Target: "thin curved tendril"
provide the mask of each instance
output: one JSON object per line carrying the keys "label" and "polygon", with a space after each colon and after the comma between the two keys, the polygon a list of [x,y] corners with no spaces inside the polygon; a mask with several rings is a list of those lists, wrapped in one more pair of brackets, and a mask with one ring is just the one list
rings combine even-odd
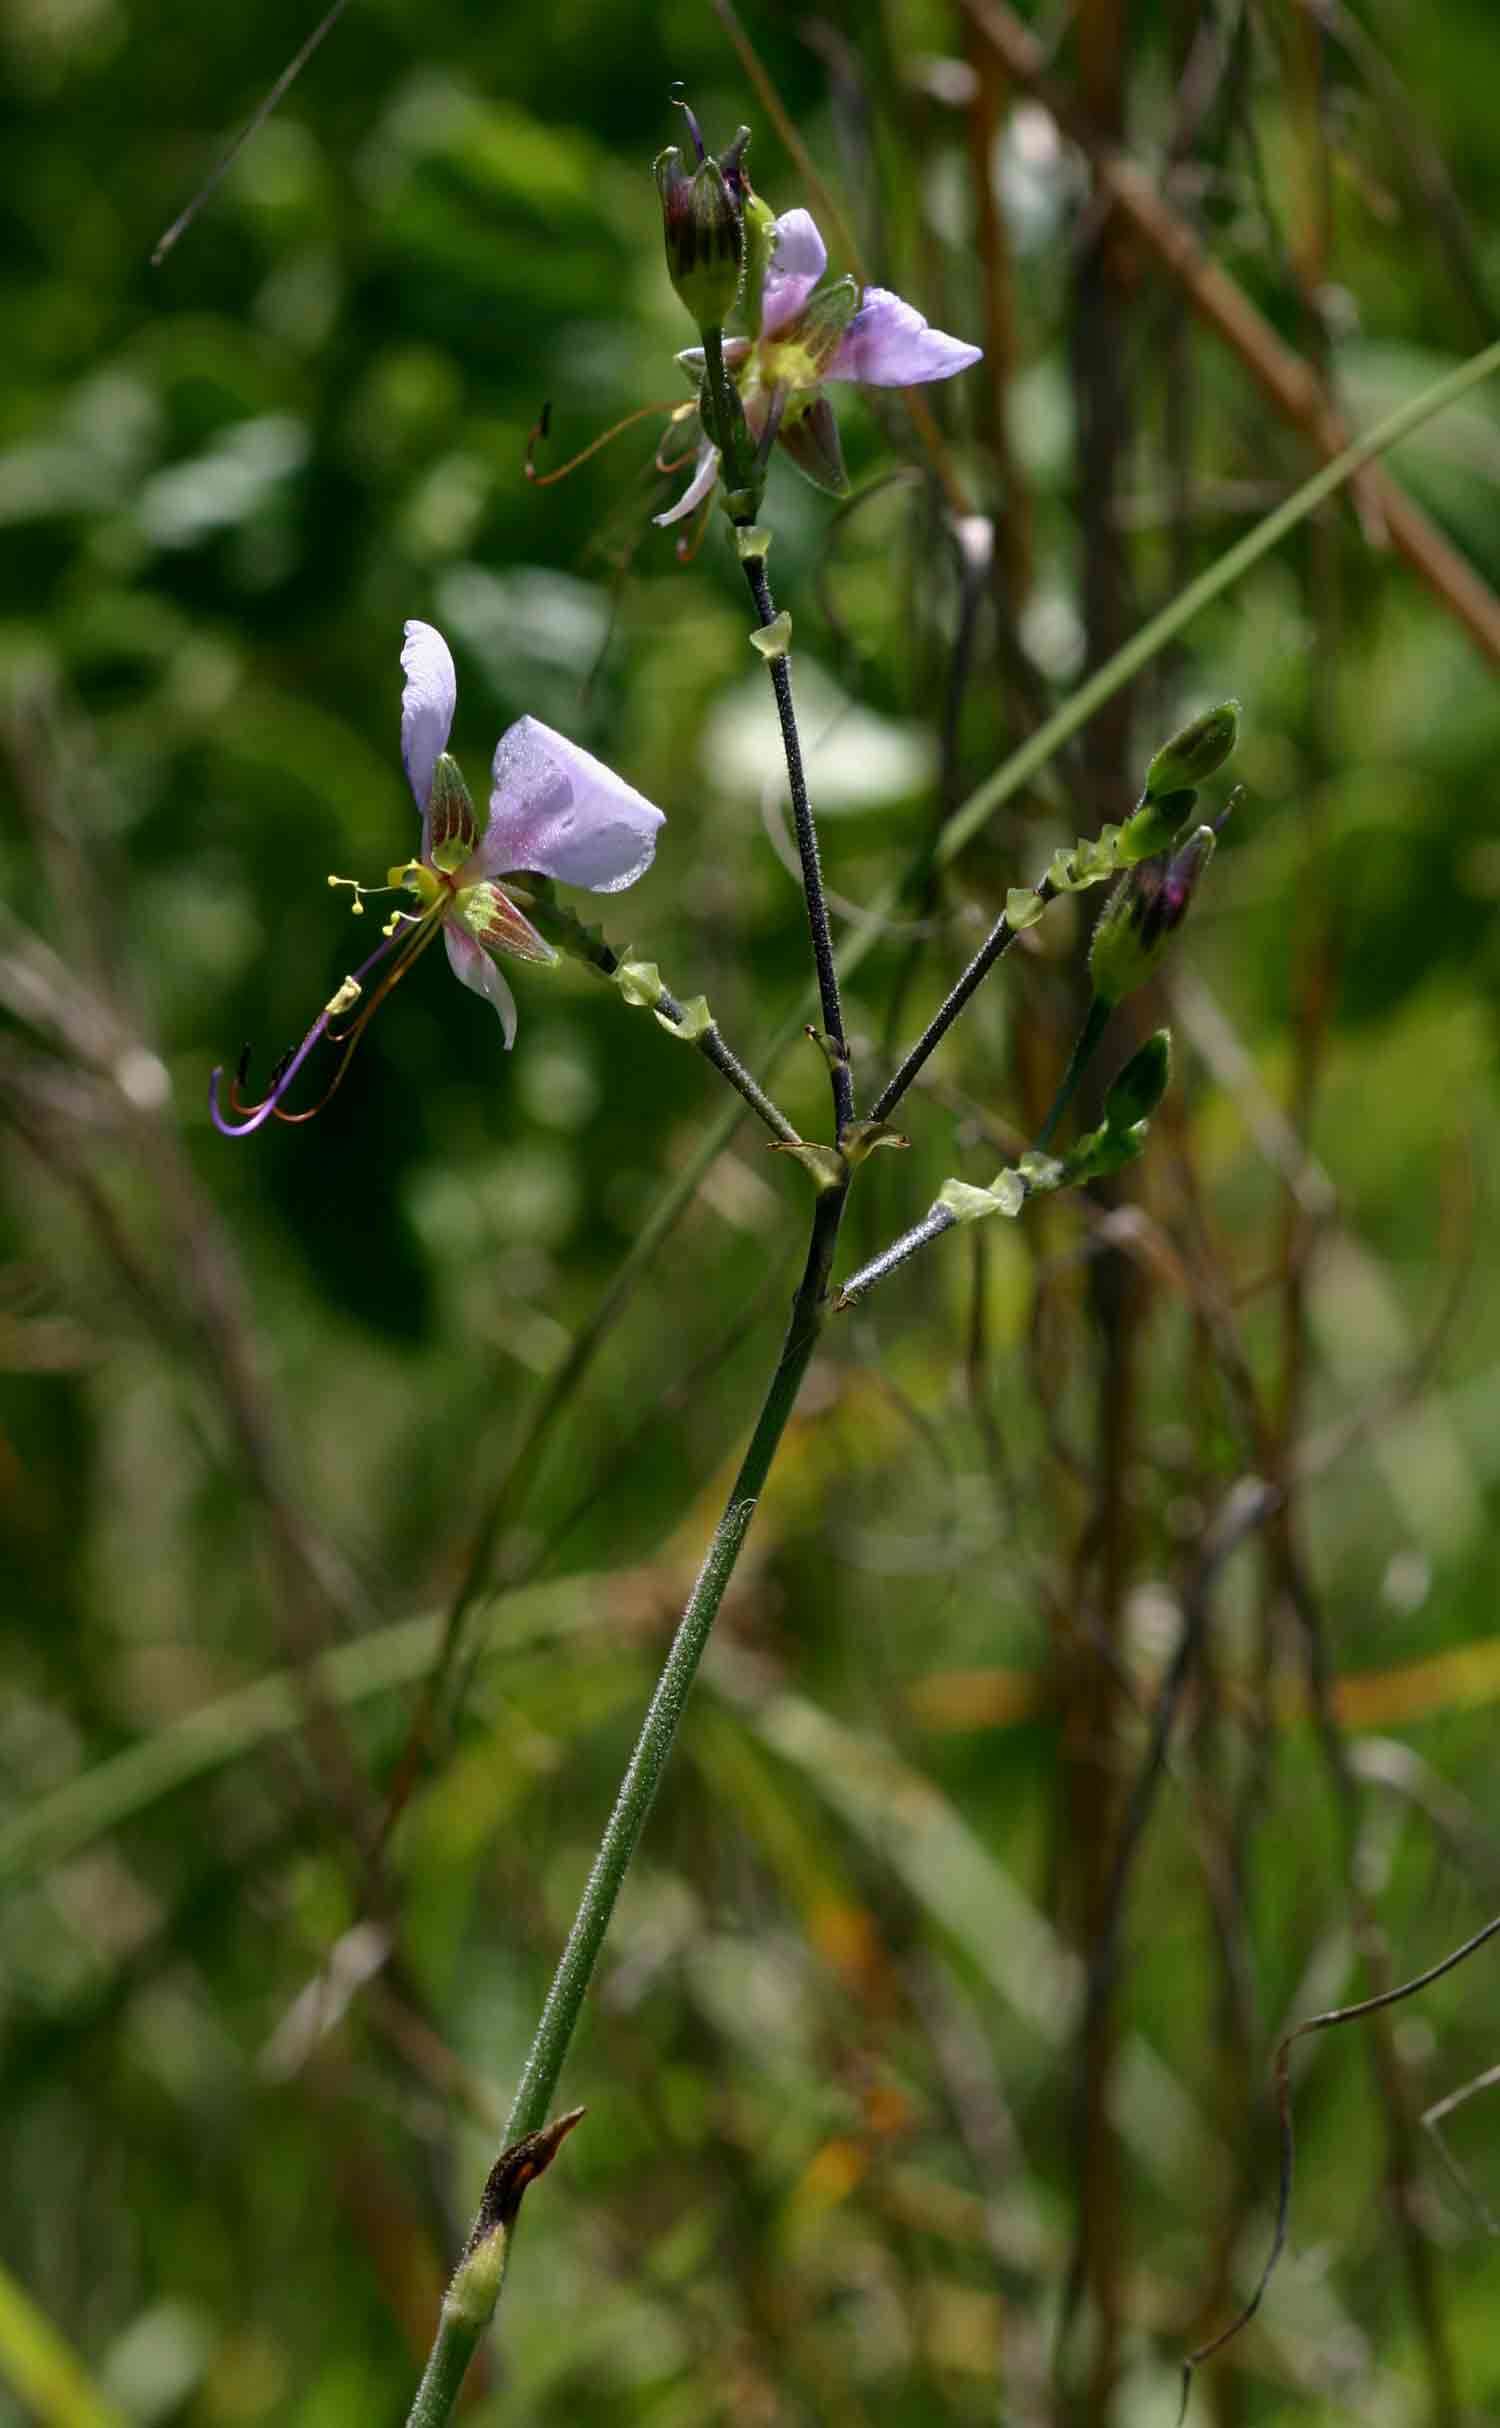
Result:
{"label": "thin curved tendril", "polygon": [[307,1122],[323,1111],[341,1084],[362,1035],[378,1009],[436,937],[446,912],[446,905],[438,904],[429,912],[408,940],[408,947],[388,972],[351,1028],[333,1041],[343,1047],[338,1065],[324,1093],[314,1105],[299,1112],[286,1112],[278,1102],[273,1108],[274,1118],[291,1126]]}
{"label": "thin curved tendril", "polygon": [[663,400],[640,407],[600,434],[564,464],[545,473],[536,470],[533,459],[535,448],[548,437],[550,424],[550,404],[546,406],[528,436],[524,467],[526,480],[536,487],[549,486],[561,480],[605,447],[616,437],[644,419],[663,414],[675,421],[682,409],[675,400]]}
{"label": "thin curved tendril", "polygon": [[413,929],[386,939],[356,972],[356,984],[393,950],[398,956],[350,1031],[330,1032],[330,1013],[322,1011],[298,1047],[282,1057],[266,1095],[255,1105],[245,1105],[241,1092],[245,1056],[231,1082],[229,1094],[230,1109],[244,1117],[238,1123],[230,1123],[219,1110],[218,1093],[224,1070],[218,1065],[211,1074],[209,1089],[210,1117],[223,1136],[245,1136],[273,1117],[293,1124],[311,1117],[309,1113],[286,1114],[280,1105],[305,1060],[326,1036],[345,1049],[333,1081],[312,1111],[320,1111],[339,1084],[358,1039],[371,1016],[436,932],[445,906],[438,904]]}

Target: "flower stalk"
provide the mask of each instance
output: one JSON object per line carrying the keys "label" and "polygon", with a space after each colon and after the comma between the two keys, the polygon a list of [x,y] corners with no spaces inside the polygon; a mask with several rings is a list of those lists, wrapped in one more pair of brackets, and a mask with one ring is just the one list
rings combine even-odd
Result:
{"label": "flower stalk", "polygon": [[816,1196],[805,1268],[794,1299],[784,1343],[751,1438],[667,1657],[596,1856],[524,2066],[507,2124],[509,2136],[529,2131],[550,2106],[616,1900],[656,1794],[701,1658],[828,1313],[828,1282],[847,1195],[847,1183]]}

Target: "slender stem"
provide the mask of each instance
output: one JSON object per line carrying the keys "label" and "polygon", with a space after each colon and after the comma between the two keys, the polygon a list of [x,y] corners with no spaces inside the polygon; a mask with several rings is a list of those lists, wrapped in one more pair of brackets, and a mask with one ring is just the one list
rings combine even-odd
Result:
{"label": "slender stem", "polygon": [[[707,1061],[725,1077],[776,1138],[784,1143],[798,1143],[799,1133],[728,1046],[714,1023],[696,1039],[697,1048]],[[682,1008],[670,994],[664,992],[659,1009],[676,1024],[682,1020]]]}
{"label": "slender stem", "polygon": [[445,2295],[434,2340],[408,2419],[407,2428],[442,2428],[456,2405],[465,2375],[486,2323],[467,2316]]}
{"label": "slender stem", "polygon": [[[930,1056],[987,975],[1014,943],[1017,932],[1003,914],[872,1106],[871,1119],[887,1120]],[[1043,902],[1051,901],[1057,890],[1047,878],[1034,890]]]}
{"label": "slender stem", "polygon": [[1053,1102],[1035,1138],[1034,1145],[1037,1150],[1047,1149],[1064,1112],[1068,1107],[1104,1033],[1114,1006],[1096,995],[1077,1038]]}
{"label": "slender stem", "polygon": [[844,1186],[825,1190],[817,1200],[805,1268],[793,1304],[786,1338],[755,1429],[674,1639],[590,1873],[519,2081],[507,2127],[508,2140],[537,2128],[549,2109],[614,1906],[644,1826],[709,1634],[826,1316],[828,1279],[846,1195]]}
{"label": "slender stem", "polygon": [[931,1241],[956,1226],[957,1218],[944,1206],[936,1203],[921,1220],[850,1278],[840,1289],[834,1303],[835,1311],[844,1311]]}
{"label": "slender stem", "polygon": [[[806,784],[787,657],[780,654],[769,661],[782,737],[816,971],[823,1029],[834,1045],[830,1068],[837,1133],[841,1137],[854,1114],[854,1097],[831,932],[823,885],[817,832]],[[761,627],[770,626],[776,614],[763,557],[745,557],[744,568]]]}
{"label": "slender stem", "polygon": [[[804,1271],[793,1301],[787,1334],[751,1438],[665,1663],[590,1872],[517,2086],[505,2138],[508,2145],[540,2130],[561,2074],[616,1901],[642,1833],[718,1610],[825,1320],[828,1306],[828,1283],[847,1194],[847,1183],[824,1189],[817,1198]],[[498,2298],[504,2258],[479,2282],[484,2210],[443,2304],[434,2341],[406,2428],[444,2428],[452,2413],[468,2366]]]}
{"label": "slender stem", "polygon": [[[918,1222],[843,1284],[834,1302],[836,1312],[847,1309],[929,1243],[956,1225],[958,1217],[939,1202]],[[1114,1006],[1095,996],[1079,1033],[1054,1100],[1035,1138],[1034,1147],[1039,1152],[1048,1145],[1102,1037]],[[1000,957],[1001,945],[991,959]],[[1022,1188],[1030,1193],[1022,1175]]]}

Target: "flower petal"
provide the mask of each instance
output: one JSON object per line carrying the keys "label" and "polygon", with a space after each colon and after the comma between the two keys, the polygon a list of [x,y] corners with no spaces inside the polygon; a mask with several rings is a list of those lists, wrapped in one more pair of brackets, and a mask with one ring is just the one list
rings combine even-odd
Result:
{"label": "flower petal", "polygon": [[663,814],[601,762],[535,718],[522,717],[502,735],[495,754],[489,825],[475,862],[489,877],[530,869],[595,892],[614,893],[634,882],[651,863]]}
{"label": "flower petal", "polygon": [[869,385],[899,387],[947,378],[981,360],[982,350],[932,328],[915,308],[887,290],[870,287],[824,374],[824,378],[855,380]]}
{"label": "flower petal", "polygon": [[715,485],[719,472],[719,451],[706,441],[698,455],[694,473],[689,485],[672,507],[652,517],[657,526],[664,527],[683,519],[692,512]]}
{"label": "flower petal", "polygon": [[435,628],[416,619],[405,623],[401,664],[407,679],[402,697],[401,734],[403,761],[419,810],[427,810],[436,761],[447,745],[456,703],[456,677],[452,657],[445,640]]}
{"label": "flower petal", "polygon": [[449,961],[455,975],[463,985],[492,1003],[501,1021],[505,1050],[513,1046],[517,1025],[517,1008],[508,983],[487,952],[449,919],[443,922],[443,935]]}
{"label": "flower petal", "polygon": [[827,266],[826,248],[811,215],[800,207],[782,215],[775,223],[776,242],[763,284],[761,329],[764,337],[773,337],[798,315]]}

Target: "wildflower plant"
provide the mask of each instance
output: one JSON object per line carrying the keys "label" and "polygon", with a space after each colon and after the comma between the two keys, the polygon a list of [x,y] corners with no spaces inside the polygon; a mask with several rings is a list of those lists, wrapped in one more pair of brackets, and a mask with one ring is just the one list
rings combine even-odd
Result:
{"label": "wildflower plant", "polygon": [[[1039,880],[1010,888],[1001,916],[892,1073],[859,1104],[865,1079],[851,1048],[794,699],[791,619],[772,597],[762,507],[773,446],[824,490],[847,488],[830,388],[849,381],[900,388],[951,378],[980,360],[979,348],[930,327],[919,311],[886,289],[826,278],[826,247],[805,209],[773,217],[748,180],[748,129],[714,157],[688,112],[694,159],[670,148],[655,164],[669,274],[699,336],[679,358],[695,389],[695,469],[684,495],[657,520],[671,524],[716,498],[728,521],[779,726],[800,863],[818,1018],[809,1030],[828,1067],[829,1125],[823,1138],[803,1138],[724,1038],[705,998],[674,996],[654,962],[612,944],[552,890],[556,884],[609,896],[630,886],[653,861],[663,813],[604,763],[534,718],[523,717],[500,737],[484,826],[449,747],[458,686],[451,652],[432,624],[406,624],[400,745],[421,825],[418,849],[373,889],[349,879],[356,915],[377,893],[396,897],[376,952],[336,990],[258,1103],[244,1101],[244,1059],[225,1109],[214,1073],[212,1118],[230,1136],[310,1116],[287,1099],[314,1051],[329,1044],[338,1056],[320,1102],[338,1086],[372,1013],[441,934],[453,974],[495,1008],[508,1051],[518,1019],[501,958],[545,968],[567,954],[706,1057],[806,1173],[811,1188],[802,1272],[761,1408],[645,1716],[515,2091],[505,2142],[442,2313],[410,2421],[433,2428],[449,2418],[467,2366],[499,2298],[522,2192],[554,2157],[579,2112],[548,2121],[583,2001],[706,1644],[811,1359],[828,1323],[950,1230],[1098,1180],[1139,1156],[1170,1076],[1170,1039],[1159,1030],[1129,1058],[1105,1095],[1099,1125],[1063,1146],[1063,1120],[1118,1002],[1153,976],[1203,879],[1223,817],[1199,819],[1198,791],[1235,748],[1238,708],[1228,701],[1194,720],[1152,757],[1140,799],[1118,823],[1054,851]],[[840,1283],[834,1278],[849,1195],[874,1148],[907,1143],[892,1121],[916,1079],[999,961],[1060,895],[1082,893],[1115,880],[1092,946],[1093,999],[1049,1113],[1028,1151],[985,1188],[951,1179],[925,1217]]]}
{"label": "wildflower plant", "polygon": [[[597,759],[537,719],[525,715],[507,729],[496,746],[488,818],[482,833],[461,770],[447,749],[456,705],[456,675],[449,645],[431,624],[407,622],[402,657],[401,747],[404,766],[422,822],[418,855],[390,869],[383,888],[332,875],[329,886],[351,888],[356,916],[376,894],[401,893],[416,907],[395,909],[384,923],[382,944],[325,1004],[301,1045],[278,1064],[265,1097],[251,1107],[243,1104],[244,1056],[232,1092],[232,1118],[219,1106],[221,1072],[214,1071],[210,1091],[211,1116],[223,1135],[245,1135],[271,1119],[304,1121],[332,1096],[373,1013],[440,932],[454,976],[495,1008],[508,1051],[517,1028],[516,1000],[494,956],[552,965],[560,954],[525,914],[536,903],[535,879],[554,879],[600,893],[615,893],[634,883],[651,864],[664,814]],[[306,1112],[288,1110],[285,1099],[309,1057],[326,1040],[341,1050],[323,1096]]]}

